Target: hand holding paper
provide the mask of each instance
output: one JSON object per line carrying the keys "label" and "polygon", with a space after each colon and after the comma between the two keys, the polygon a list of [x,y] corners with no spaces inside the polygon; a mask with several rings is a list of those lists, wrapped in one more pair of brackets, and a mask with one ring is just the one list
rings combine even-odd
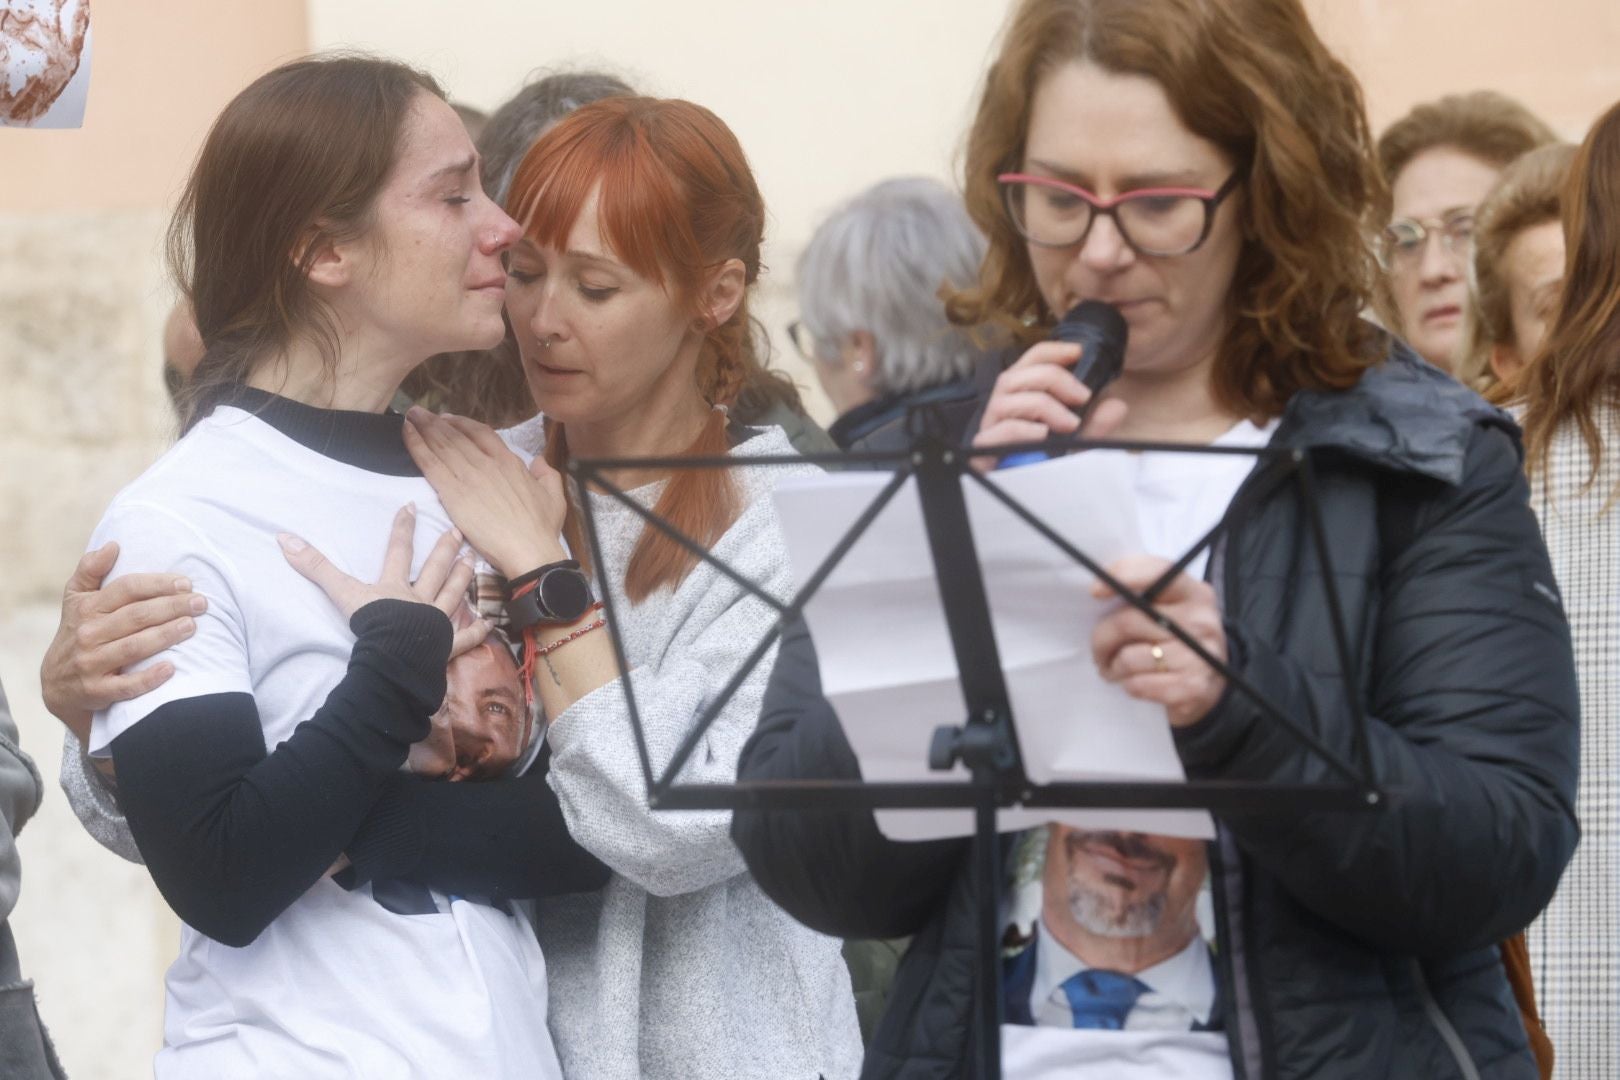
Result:
{"label": "hand holding paper", "polygon": [[[967,503],[1025,768],[1032,782],[1184,779],[1161,704],[1137,699],[1103,677],[1091,655],[1094,630],[1120,603],[1092,594],[1092,575],[975,483],[966,482]],[[936,726],[964,722],[966,710],[914,482],[907,482],[811,600],[805,613],[819,655],[824,691],[838,713],[867,781],[969,780],[965,768],[942,774],[927,768],[927,746]],[[1140,551],[1129,465],[1123,455],[1087,453],[994,475],[993,482],[1090,557],[1106,566]],[[781,485],[775,495],[797,580],[805,581],[890,477],[881,473],[842,473]],[[1214,835],[1208,814],[1196,811],[1040,810],[1002,811],[1001,828],[1012,829],[1054,820],[1082,827],[1201,837]],[[971,811],[881,810],[879,826],[895,840],[965,835],[972,831]]]}
{"label": "hand holding paper", "polygon": [[[1096,666],[1105,679],[1122,687],[1131,697],[1164,705],[1172,727],[1185,727],[1203,718],[1218,702],[1227,684],[1223,677],[1160,624],[1134,607],[1124,606],[1104,618],[1093,631],[1092,646]],[[1224,623],[1213,586],[1182,573],[1157,597],[1153,606],[1168,619],[1185,630],[1210,654],[1223,661],[1227,658]],[[1146,555],[1126,558],[1104,569],[1127,589],[1141,593],[1159,579],[1172,564],[1169,560]],[[1098,580],[1091,588],[1092,595],[1103,600],[1115,594]]]}

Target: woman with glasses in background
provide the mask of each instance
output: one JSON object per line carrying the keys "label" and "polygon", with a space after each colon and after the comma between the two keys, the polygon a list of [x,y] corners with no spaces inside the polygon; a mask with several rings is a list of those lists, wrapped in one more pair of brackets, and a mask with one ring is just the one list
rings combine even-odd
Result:
{"label": "woman with glasses in background", "polygon": [[1551,129],[1516,101],[1493,91],[1476,91],[1419,105],[1386,129],[1377,142],[1378,161],[1391,192],[1390,217],[1377,242],[1384,274],[1373,297],[1383,324],[1407,340],[1419,355],[1444,371],[1452,372],[1460,359],[1468,304],[1467,270],[1477,207],[1508,164],[1531,149],[1557,141]]}
{"label": "woman with glasses in background", "polygon": [[[1219,520],[1228,526],[1210,554],[1170,579],[1153,606],[1345,761],[1359,744],[1352,699],[1366,702],[1366,759],[1391,798],[1367,813],[1302,810],[1280,799],[1274,812],[1216,816],[1217,838],[1204,848],[1213,910],[1208,967],[1169,971],[1140,957],[1110,964],[1042,914],[1032,966],[1075,975],[1029,980],[1015,961],[1004,972],[1003,1064],[1009,1078],[1194,1076],[1331,1080],[1535,1077],[1536,1067],[1495,947],[1545,905],[1573,848],[1578,709],[1568,634],[1508,419],[1360,317],[1378,272],[1362,230],[1384,201],[1358,84],[1315,34],[1299,0],[1021,0],[993,63],[967,145],[965,202],[990,241],[977,284],[949,301],[959,324],[1002,327],[1025,351],[998,379],[975,443],[985,449],[1077,431],[1091,392],[1071,372],[1080,347],[1047,339],[1058,317],[1085,299],[1113,304],[1130,327],[1123,369],[1092,414],[1086,434],[1211,446],[1270,446],[1311,460],[1338,610],[1353,647],[1342,661],[1329,628],[1334,618],[1298,489],[1244,455],[1133,455],[1127,463],[1145,550],[1108,567],[1125,586],[1144,591]],[[811,927],[851,936],[916,935],[867,1058],[865,1078],[964,1077],[974,1056],[976,914],[967,840],[897,843],[880,834],[871,811],[749,811],[734,815],[733,834],[765,891]],[[1101,675],[1135,698],[1160,705],[1191,779],[1313,785],[1325,779],[1320,759],[1147,614],[1124,605],[1097,623],[1087,643]],[[802,623],[786,631],[758,730],[741,757],[742,781],[856,780],[861,772],[822,685],[814,645]],[[1130,895],[1153,874],[1128,854],[1102,871],[1139,934],[1158,917]]]}

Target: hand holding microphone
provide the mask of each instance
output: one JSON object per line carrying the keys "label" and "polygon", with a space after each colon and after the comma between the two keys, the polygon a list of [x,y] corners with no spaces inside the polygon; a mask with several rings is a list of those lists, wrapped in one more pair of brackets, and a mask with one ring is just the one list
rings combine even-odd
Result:
{"label": "hand holding microphone", "polygon": [[[1117,425],[1124,415],[1123,402],[1096,403],[1099,394],[1122,370],[1129,326],[1115,308],[1101,301],[1087,300],[1070,310],[1053,330],[1051,339],[1031,347],[1009,368],[999,376],[973,445],[980,448],[1046,439],[1049,435],[1069,435],[1087,423],[1089,434],[1102,435]],[[1011,455],[1002,461],[1003,468],[1046,459],[1045,453],[1035,452]],[[979,458],[974,466],[985,470],[996,465],[993,458]]]}

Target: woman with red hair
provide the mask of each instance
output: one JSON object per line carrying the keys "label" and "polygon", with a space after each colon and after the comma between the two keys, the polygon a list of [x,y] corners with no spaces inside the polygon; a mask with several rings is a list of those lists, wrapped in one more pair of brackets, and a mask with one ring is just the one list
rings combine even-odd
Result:
{"label": "woman with red hair", "polygon": [[[615,97],[583,107],[542,138],[519,165],[507,205],[524,230],[508,256],[507,310],[540,418],[500,435],[474,421],[411,410],[407,442],[464,535],[508,582],[513,629],[524,630],[534,689],[548,718],[549,780],[573,838],[615,871],[602,891],[538,904],[536,923],[551,980],[550,1027],[569,1078],[854,1076],[862,1050],[840,942],[800,926],[760,892],[729,837],[729,812],[652,812],[600,597],[610,590],[654,773],[663,771],[699,716],[773,624],[777,613],[608,496],[563,483],[569,457],[760,456],[793,452],[781,428],[743,428],[728,416],[753,362],[749,299],[759,272],[765,206],[738,141],[714,113],[686,101]],[[398,878],[435,888],[514,898],[541,894],[549,860],[544,831],[528,822],[524,789],[544,767],[519,780],[472,786],[396,780],[348,851],[358,879]],[[609,475],[617,487],[777,596],[793,587],[770,488],[801,469],[762,466],[731,471],[623,469]],[[774,651],[743,681],[679,776],[682,782],[730,782],[757,718]],[[581,526],[581,500],[591,498],[603,563],[593,566]]]}

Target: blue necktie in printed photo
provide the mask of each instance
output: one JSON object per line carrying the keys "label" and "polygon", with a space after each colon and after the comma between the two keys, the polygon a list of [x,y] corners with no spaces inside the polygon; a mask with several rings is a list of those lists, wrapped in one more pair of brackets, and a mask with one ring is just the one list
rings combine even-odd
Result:
{"label": "blue necktie in printed photo", "polygon": [[1133,976],[1103,969],[1087,969],[1076,974],[1061,984],[1072,1009],[1073,1024],[1076,1029],[1105,1030],[1122,1030],[1127,1017],[1142,995],[1151,991],[1147,985]]}

